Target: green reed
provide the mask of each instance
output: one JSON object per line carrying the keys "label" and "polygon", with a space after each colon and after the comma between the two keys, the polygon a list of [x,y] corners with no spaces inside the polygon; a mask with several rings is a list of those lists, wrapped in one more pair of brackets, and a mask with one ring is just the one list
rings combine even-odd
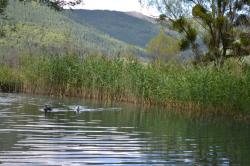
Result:
{"label": "green reed", "polygon": [[19,88],[23,92],[64,96],[75,96],[108,101],[121,101],[132,102],[142,104],[157,104],[176,103],[174,104],[192,103],[190,107],[197,105],[217,107],[221,107],[227,110],[235,110],[248,111],[250,103],[250,66],[236,65],[232,62],[228,62],[219,70],[209,66],[205,67],[195,67],[187,65],[181,65],[174,62],[166,64],[156,64],[150,63],[144,64],[133,58],[110,58],[103,56],[93,55],[81,58],[75,55],[69,55],[65,56],[59,55],[52,55],[50,56],[22,56],[20,60],[20,64],[18,69],[9,67],[1,67],[0,72],[0,85],[3,86],[18,84],[15,88]]}
{"label": "green reed", "polygon": [[16,70],[9,67],[5,65],[1,65],[0,68],[0,91],[8,92],[12,91],[10,92],[18,92],[20,90],[21,84],[20,78]]}

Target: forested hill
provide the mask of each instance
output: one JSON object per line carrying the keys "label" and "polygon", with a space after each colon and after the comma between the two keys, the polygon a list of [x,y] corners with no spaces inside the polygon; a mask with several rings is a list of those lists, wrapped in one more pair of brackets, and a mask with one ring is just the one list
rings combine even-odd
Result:
{"label": "forested hill", "polygon": [[2,60],[5,58],[11,59],[15,56],[21,53],[38,54],[42,54],[50,52],[51,54],[62,53],[69,51],[85,54],[92,53],[100,53],[110,55],[119,55],[122,53],[126,54],[128,53],[143,54],[143,49],[123,42],[111,37],[110,36],[91,27],[88,24],[78,23],[67,17],[61,12],[57,12],[47,7],[34,2],[30,3],[26,3],[12,0],[10,0],[6,12],[8,19],[1,25],[5,36],[0,38],[0,55]]}
{"label": "forested hill", "polygon": [[149,40],[156,36],[159,32],[160,26],[154,23],[153,23],[151,18],[141,15],[136,14],[132,12],[127,13],[123,12],[103,10],[72,10],[65,12],[65,15],[77,22],[83,25],[90,25],[99,31],[103,32],[110,35],[110,36],[127,43],[141,47],[145,47]]}

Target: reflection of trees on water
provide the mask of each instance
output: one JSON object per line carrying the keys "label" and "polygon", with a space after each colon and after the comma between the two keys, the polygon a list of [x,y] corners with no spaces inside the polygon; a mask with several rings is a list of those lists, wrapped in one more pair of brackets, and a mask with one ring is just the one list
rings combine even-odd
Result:
{"label": "reflection of trees on water", "polygon": [[183,161],[190,161],[185,159],[191,159],[198,164],[204,164],[208,163],[213,164],[237,164],[239,163],[248,164],[250,161],[247,156],[250,149],[249,138],[250,140],[250,132],[248,128],[245,124],[238,124],[234,123],[229,119],[223,119],[220,117],[216,118],[212,117],[202,118],[202,120],[194,119],[172,112],[157,110],[147,110],[143,111],[135,110],[117,112],[115,118],[109,118],[109,115],[103,118],[103,123],[117,123],[122,125],[129,124],[135,127],[136,131],[147,132],[146,137],[153,139],[148,143],[155,142],[159,142],[159,144],[153,145],[148,145],[149,149],[153,152],[157,151],[168,161],[175,158],[183,159]]}

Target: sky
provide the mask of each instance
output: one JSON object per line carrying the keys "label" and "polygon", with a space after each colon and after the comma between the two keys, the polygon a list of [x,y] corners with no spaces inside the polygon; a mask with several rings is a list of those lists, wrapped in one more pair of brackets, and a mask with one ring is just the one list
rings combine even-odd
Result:
{"label": "sky", "polygon": [[93,9],[106,10],[125,11],[134,11],[142,13],[149,16],[158,16],[159,14],[156,9],[154,9],[151,7],[142,7],[138,1],[139,0],[83,0],[84,4],[76,7],[74,8],[81,9],[88,9],[95,10]]}

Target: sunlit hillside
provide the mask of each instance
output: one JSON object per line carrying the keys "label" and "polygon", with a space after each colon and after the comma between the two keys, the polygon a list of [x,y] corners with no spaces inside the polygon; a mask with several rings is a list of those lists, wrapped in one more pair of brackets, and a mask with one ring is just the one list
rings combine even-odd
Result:
{"label": "sunlit hillside", "polygon": [[36,3],[26,3],[26,4],[16,1],[10,1],[6,12],[8,17],[7,24],[5,24],[3,28],[6,36],[0,38],[0,44],[1,50],[0,55],[9,59],[21,53],[43,54],[44,53],[63,53],[66,51],[71,51],[82,55],[92,53],[99,53],[111,55],[119,55],[125,52],[135,53],[134,52],[142,54],[142,49],[127,44],[121,41],[115,39],[85,24],[85,25],[77,23],[58,12],[52,10],[45,6],[42,6]]}

